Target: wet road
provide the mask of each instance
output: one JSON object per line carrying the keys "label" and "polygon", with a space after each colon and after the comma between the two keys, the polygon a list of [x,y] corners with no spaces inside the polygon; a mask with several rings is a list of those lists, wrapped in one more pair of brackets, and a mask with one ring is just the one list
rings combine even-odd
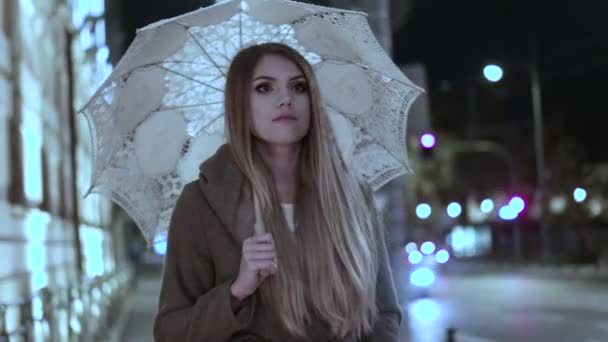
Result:
{"label": "wet road", "polygon": [[[469,272],[465,275],[452,274],[440,276],[429,297],[418,298],[407,292],[408,274],[404,268],[396,267],[395,272],[396,285],[405,314],[402,329],[402,341],[429,342],[446,341],[446,328],[451,327],[456,328],[455,341],[462,342],[511,341],[529,341],[608,342],[608,283],[584,281],[485,271],[481,273]],[[159,291],[159,274],[155,271],[140,276],[139,286],[132,297],[132,313],[121,341],[152,341],[152,324]]]}
{"label": "wet road", "polygon": [[592,282],[573,279],[560,279],[521,274],[495,273],[487,272],[476,274],[440,276],[429,297],[418,298],[407,292],[407,274],[396,272],[396,280],[405,314],[402,330],[403,340],[422,342],[446,341],[446,330],[450,327],[455,328],[455,340],[460,342],[473,341],[569,341],[585,342],[608,341],[608,283]]}

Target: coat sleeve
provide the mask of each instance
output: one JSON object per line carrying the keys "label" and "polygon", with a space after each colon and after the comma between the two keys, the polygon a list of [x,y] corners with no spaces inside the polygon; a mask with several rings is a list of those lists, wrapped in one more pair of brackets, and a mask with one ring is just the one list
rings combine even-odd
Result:
{"label": "coat sleeve", "polygon": [[199,209],[203,199],[197,184],[189,184],[184,189],[177,202],[171,219],[164,265],[158,311],[154,324],[154,336],[156,341],[226,341],[235,333],[249,324],[255,309],[255,297],[251,297],[235,315],[232,308],[229,288],[233,278],[215,287],[215,274],[204,234],[204,229],[199,229],[205,223]]}
{"label": "coat sleeve", "polygon": [[[400,341],[399,334],[402,317],[402,313],[397,297],[393,275],[390,264],[386,239],[385,234],[380,234],[378,263],[379,261],[376,290],[376,299],[379,315],[372,332],[362,340],[369,342],[396,342]],[[385,228],[379,212],[374,204],[372,192],[368,189],[367,194],[369,203],[372,208],[373,221],[376,227],[384,232]]]}
{"label": "coat sleeve", "polygon": [[402,313],[398,301],[395,288],[394,281],[387,252],[386,243],[382,241],[381,245],[380,262],[377,279],[377,304],[379,312],[379,316],[371,333],[365,341],[372,342],[396,342],[400,341],[399,334],[400,326],[402,318]]}

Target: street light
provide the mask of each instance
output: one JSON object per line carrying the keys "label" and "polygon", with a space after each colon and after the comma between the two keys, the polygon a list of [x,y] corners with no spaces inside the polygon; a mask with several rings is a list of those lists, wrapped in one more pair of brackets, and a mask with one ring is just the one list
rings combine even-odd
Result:
{"label": "street light", "polygon": [[492,82],[497,82],[501,80],[504,74],[503,70],[500,66],[492,64],[485,66],[483,70],[483,73],[487,80],[491,81]]}
{"label": "street light", "polygon": [[[540,76],[538,66],[537,45],[534,40],[529,40],[530,54],[530,59],[526,69],[530,77],[533,117],[534,121],[534,134],[536,161],[537,176],[537,186],[534,200],[536,209],[538,213],[539,222],[541,234],[541,244],[543,256],[547,258],[550,248],[548,234],[548,229],[544,217],[544,197],[545,187],[544,174],[545,164],[544,160],[543,133],[542,105]],[[492,68],[490,70],[497,70]]]}
{"label": "street light", "polygon": [[587,197],[587,192],[585,189],[581,188],[576,188],[573,193],[574,200],[579,203],[585,201],[585,200]]}

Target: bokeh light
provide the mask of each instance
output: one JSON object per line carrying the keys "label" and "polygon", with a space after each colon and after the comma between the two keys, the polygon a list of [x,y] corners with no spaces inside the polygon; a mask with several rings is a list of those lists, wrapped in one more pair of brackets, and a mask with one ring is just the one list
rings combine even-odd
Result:
{"label": "bokeh light", "polygon": [[519,196],[514,196],[509,202],[509,206],[519,214],[520,213],[524,211],[525,207],[525,201]]}
{"label": "bokeh light", "polygon": [[167,246],[167,240],[166,242],[167,237],[166,233],[158,233],[154,239],[153,248],[155,253],[162,256],[166,254]]}
{"label": "bokeh light", "polygon": [[436,144],[436,136],[430,133],[425,133],[427,134],[423,134],[420,139],[421,145],[425,148],[429,149],[434,147]]}
{"label": "bokeh light", "polygon": [[423,253],[427,255],[432,254],[436,249],[436,247],[434,243],[430,241],[427,241],[422,244],[420,249],[422,252]]}
{"label": "bokeh light", "polygon": [[435,276],[434,272],[430,269],[426,267],[421,267],[412,272],[410,276],[410,283],[415,286],[422,287],[427,287],[433,284],[435,280]]}
{"label": "bokeh light", "polygon": [[579,203],[585,201],[585,200],[587,197],[587,192],[585,189],[581,188],[576,188],[573,193],[574,200]]}
{"label": "bokeh light", "polygon": [[453,202],[449,204],[447,208],[447,213],[451,218],[455,218],[459,216],[462,212],[462,208],[460,204],[456,202]]}
{"label": "bokeh light", "polygon": [[496,65],[488,65],[483,68],[483,73],[486,79],[492,82],[497,82],[501,80],[504,74],[503,70],[500,66]]}
{"label": "bokeh light", "polygon": [[410,253],[417,250],[417,244],[414,242],[410,242],[406,245],[405,249],[406,253]]}
{"label": "bokeh light", "polygon": [[423,258],[423,255],[418,251],[412,251],[408,256],[408,261],[412,264],[417,264],[421,262]]}
{"label": "bokeh light", "polygon": [[423,204],[419,204],[416,209],[416,214],[418,218],[422,219],[426,219],[431,216],[432,210],[432,209],[430,205],[426,203],[421,203]]}
{"label": "bokeh light", "polygon": [[487,214],[493,211],[494,207],[494,202],[490,199],[487,199],[483,200],[480,206],[480,208],[483,213]]}
{"label": "bokeh light", "polygon": [[514,220],[516,219],[518,215],[518,211],[514,208],[508,205],[505,205],[499,209],[499,216],[502,220],[511,221],[509,220]]}
{"label": "bokeh light", "polygon": [[450,258],[449,252],[447,250],[443,249],[442,249],[438,251],[435,256],[435,259],[437,263],[444,264],[448,262]]}

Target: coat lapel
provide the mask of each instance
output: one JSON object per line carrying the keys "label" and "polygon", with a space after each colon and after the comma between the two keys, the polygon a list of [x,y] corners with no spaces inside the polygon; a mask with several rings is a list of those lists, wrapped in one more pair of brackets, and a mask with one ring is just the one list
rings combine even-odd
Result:
{"label": "coat lapel", "polygon": [[254,218],[253,203],[245,185],[244,176],[234,161],[228,143],[219,148],[216,154],[201,164],[200,168],[199,185],[210,206],[225,227],[231,234],[236,241],[241,244],[248,238],[254,235]]}

